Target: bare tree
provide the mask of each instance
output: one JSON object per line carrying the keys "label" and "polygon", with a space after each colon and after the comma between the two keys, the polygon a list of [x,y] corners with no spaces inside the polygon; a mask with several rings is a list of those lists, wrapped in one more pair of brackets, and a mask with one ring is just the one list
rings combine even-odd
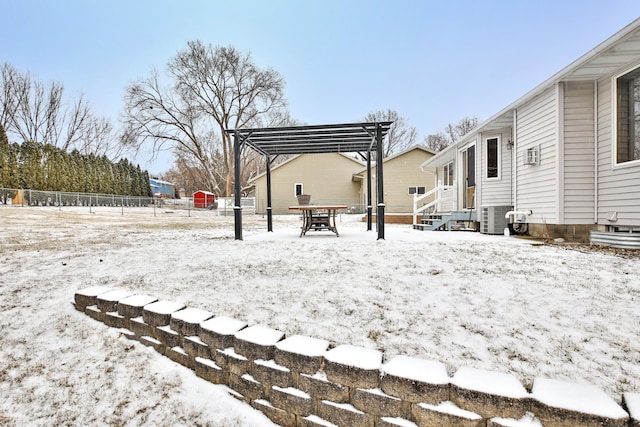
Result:
{"label": "bare tree", "polygon": [[114,138],[111,123],[108,119],[95,116],[81,93],[76,99],[67,101],[64,96],[64,87],[61,83],[53,82],[47,85],[33,79],[28,73],[22,74],[7,62],[1,67],[0,94],[0,123],[11,137],[23,141],[36,141],[43,144],[50,144],[66,151],[77,149],[85,154],[107,155],[114,159],[121,153],[118,141]]}
{"label": "bare tree", "polygon": [[383,157],[387,157],[407,149],[414,145],[417,135],[417,131],[414,127],[409,125],[408,121],[403,117],[398,114],[395,110],[390,109],[385,111],[381,110],[367,114],[364,120],[366,122],[394,121],[387,134],[386,141],[383,150]]}
{"label": "bare tree", "polygon": [[445,126],[444,130],[427,136],[424,141],[426,147],[436,152],[440,151],[459,140],[463,136],[470,132],[478,126],[478,121],[477,117],[465,117],[456,124],[450,123]]}

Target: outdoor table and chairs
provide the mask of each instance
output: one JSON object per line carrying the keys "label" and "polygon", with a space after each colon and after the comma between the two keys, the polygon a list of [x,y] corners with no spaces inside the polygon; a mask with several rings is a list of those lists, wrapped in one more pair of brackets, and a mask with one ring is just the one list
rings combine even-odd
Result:
{"label": "outdoor table and chairs", "polygon": [[329,230],[334,233],[339,237],[339,233],[336,224],[336,211],[342,209],[346,209],[347,205],[300,205],[289,207],[289,210],[301,210],[303,223],[301,229],[300,238],[309,231]]}

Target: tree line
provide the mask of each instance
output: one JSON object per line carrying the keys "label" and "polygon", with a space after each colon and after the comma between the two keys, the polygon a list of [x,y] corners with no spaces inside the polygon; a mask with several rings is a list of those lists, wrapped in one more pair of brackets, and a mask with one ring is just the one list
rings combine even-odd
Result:
{"label": "tree line", "polygon": [[106,155],[99,156],[92,153],[83,154],[75,148],[70,152],[50,144],[26,141],[21,144],[10,143],[2,126],[0,126],[0,187],[15,189],[26,188],[47,191],[111,194],[130,196],[152,196],[148,172],[141,170],[139,165],[135,166],[125,158],[113,163]]}

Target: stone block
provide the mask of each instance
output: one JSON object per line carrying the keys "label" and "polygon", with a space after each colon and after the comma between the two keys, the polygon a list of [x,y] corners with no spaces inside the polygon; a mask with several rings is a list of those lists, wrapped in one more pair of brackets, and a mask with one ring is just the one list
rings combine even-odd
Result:
{"label": "stone block", "polygon": [[298,417],[298,423],[297,427],[340,427],[335,424],[325,420],[321,418],[316,415],[310,415],[306,417]]}
{"label": "stone block", "polygon": [[231,396],[241,401],[246,403],[250,403],[250,399],[247,398],[238,392],[229,387],[225,385],[222,385],[223,389]]}
{"label": "stone block", "polygon": [[104,323],[108,326],[118,328],[129,328],[129,324],[128,320],[114,311],[115,312],[106,312],[104,318]]}
{"label": "stone block", "polygon": [[463,367],[456,372],[451,381],[450,400],[461,408],[474,412],[485,418],[499,417],[519,419],[531,410],[531,397],[524,387],[513,375],[500,372],[487,371],[467,367]]}
{"label": "stone block", "polygon": [[412,404],[412,413],[413,417],[420,426],[437,427],[485,427],[485,419],[478,414],[464,410],[456,406],[453,402],[447,401],[437,405],[433,405],[424,403]]}
{"label": "stone block", "polygon": [[212,358],[211,353],[209,346],[200,340],[198,336],[184,336],[183,339],[183,347],[190,356],[194,358],[198,357],[208,359]]}
{"label": "stone block", "polygon": [[112,289],[107,287],[101,286],[94,286],[77,291],[74,295],[74,300],[76,309],[83,312],[85,308],[89,306],[97,305],[97,296],[111,291]]}
{"label": "stone block", "polygon": [[156,327],[153,336],[162,342],[168,347],[174,347],[182,345],[183,337],[175,331],[168,326],[160,326]]}
{"label": "stone block", "polygon": [[351,401],[354,407],[371,415],[379,416],[398,417],[408,417],[411,413],[410,402],[404,401],[396,397],[389,396],[379,389],[356,389],[353,394]]}
{"label": "stone block", "polygon": [[269,401],[261,399],[256,399],[251,402],[251,406],[260,411],[268,418],[273,422],[278,425],[285,427],[297,427],[296,416],[281,409],[274,407]]}
{"label": "stone block", "polygon": [[272,386],[287,387],[292,385],[291,371],[287,368],[277,364],[274,360],[266,361],[258,359],[254,361],[252,369],[252,375],[259,381],[264,384],[267,384]]}
{"label": "stone block", "polygon": [[152,326],[166,326],[170,324],[171,316],[174,313],[185,308],[184,304],[163,300],[143,306],[142,315],[145,322]]}
{"label": "stone block", "polygon": [[195,361],[195,369],[196,375],[212,383],[217,384],[228,384],[228,372],[224,370],[216,364],[212,360],[198,357],[196,357],[194,361]]}
{"label": "stone block", "polygon": [[222,350],[216,350],[215,358],[216,364],[229,372],[239,376],[250,372],[251,368],[251,362],[245,357],[236,353],[233,348],[229,348]]}
{"label": "stone block", "polygon": [[303,416],[309,415],[313,412],[314,406],[314,402],[311,396],[301,390],[292,387],[282,388],[277,386],[273,386],[270,391],[269,398],[273,405],[288,412]]}
{"label": "stone block", "polygon": [[246,328],[247,324],[248,323],[224,316],[221,316],[212,318],[201,323],[200,326],[198,335],[202,341],[208,345],[214,352],[217,349],[225,349],[234,346],[234,335],[239,331]]}
{"label": "stone block", "polygon": [[157,352],[163,355],[166,353],[167,348],[162,342],[157,339],[150,336],[140,336],[138,340],[140,340],[138,341],[146,346],[154,348]]}
{"label": "stone block", "polygon": [[370,349],[348,345],[341,345],[325,353],[324,369],[330,381],[338,383],[355,388],[375,388],[379,387],[380,379],[380,370],[382,363],[382,353],[377,350]]}
{"label": "stone block", "polygon": [[397,356],[382,366],[381,390],[388,394],[413,403],[431,403],[435,404],[449,400],[450,380],[445,365],[439,362],[403,356]]}
{"label": "stone block", "polygon": [[265,387],[259,382],[253,378],[250,374],[238,375],[231,373],[229,375],[229,387],[230,387],[241,394],[246,398],[250,400],[261,399],[266,399]]}
{"label": "stone block", "polygon": [[630,393],[628,392],[623,394],[623,406],[625,410],[629,413],[630,417],[630,427],[640,427],[640,393]]}
{"label": "stone block", "polygon": [[237,352],[252,360],[260,359],[265,360],[273,359],[275,347],[276,343],[282,340],[286,336],[283,332],[260,325],[256,325],[238,331],[234,336],[234,347]]}
{"label": "stone block", "polygon": [[[128,320],[129,327],[138,337],[145,336],[153,336],[155,333],[155,329],[146,323],[144,321],[142,317],[137,317]],[[175,343],[177,344],[171,346],[179,345],[179,343]]]}
{"label": "stone block", "polygon": [[165,355],[175,362],[180,364],[188,368],[193,369],[195,368],[195,363],[193,358],[186,353],[182,347],[176,346],[177,347],[167,348]]}
{"label": "stone block", "polygon": [[143,295],[132,295],[134,296],[127,297],[119,301],[117,310],[120,315],[127,318],[132,318],[141,317],[142,313],[143,307],[147,305],[157,301],[157,298],[149,296]]}
{"label": "stone block", "polygon": [[493,418],[487,421],[487,427],[522,427],[541,426],[542,424],[535,417],[533,413],[527,413],[525,416],[518,420],[511,418]]}
{"label": "stone block", "polygon": [[320,400],[327,400],[340,403],[348,402],[349,400],[350,388],[341,384],[336,383],[329,381],[324,373],[318,373],[315,375],[301,374],[298,379],[297,387],[316,398]]}
{"label": "stone block", "polygon": [[108,292],[97,295],[97,306],[100,311],[105,312],[117,312],[117,306],[119,301],[127,297],[132,295],[130,291],[124,290],[113,290]]}
{"label": "stone block", "polygon": [[321,369],[325,354],[330,344],[329,341],[297,335],[285,339],[277,343],[275,346],[274,360],[279,364],[287,367],[295,372],[309,374],[313,374],[317,372]]}
{"label": "stone block", "polygon": [[620,427],[629,425],[629,414],[606,394],[595,386],[588,384],[579,384],[543,378],[535,378],[532,393],[534,399],[532,403],[532,411],[545,427],[564,427],[568,426],[585,427],[597,426]]}
{"label": "stone block", "polygon": [[197,336],[199,331],[199,324],[213,317],[213,313],[208,311],[195,308],[186,308],[171,314],[170,324],[171,328],[184,336]]}
{"label": "stone block", "polygon": [[372,418],[367,414],[357,409],[350,404],[346,403],[337,403],[325,400],[323,400],[318,403],[317,414],[320,418],[324,419],[339,426],[360,427],[370,427],[372,423]]}
{"label": "stone block", "polygon": [[105,313],[101,312],[95,305],[90,305],[92,306],[86,306],[84,310],[84,313],[93,319],[99,321],[103,323],[105,322]]}

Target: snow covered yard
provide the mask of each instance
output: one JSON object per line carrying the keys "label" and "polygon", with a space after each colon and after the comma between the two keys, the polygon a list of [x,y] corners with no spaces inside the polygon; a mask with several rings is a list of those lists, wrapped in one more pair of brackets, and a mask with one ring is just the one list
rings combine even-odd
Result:
{"label": "snow covered yard", "polygon": [[341,238],[325,231],[298,238],[300,222],[296,216],[275,217],[274,233],[266,233],[266,220],[260,216],[244,216],[244,241],[233,240],[233,217],[216,216],[214,211],[193,212],[145,209],[95,208],[22,208],[0,208],[0,394],[0,424],[141,424],[246,426],[271,424],[262,414],[228,396],[221,387],[209,384],[149,348],[128,340],[73,309],[70,302],[76,290],[96,285],[120,287],[139,293],[172,300],[285,332],[383,350],[387,359],[400,354],[445,362],[451,374],[463,366],[514,373],[528,388],[536,376],[595,384],[619,402],[622,391],[640,391],[640,261],[599,253],[587,253],[540,245],[516,238],[457,232],[419,232],[405,226],[387,224],[385,241],[376,241],[376,235],[354,216],[343,215],[338,224]]}

